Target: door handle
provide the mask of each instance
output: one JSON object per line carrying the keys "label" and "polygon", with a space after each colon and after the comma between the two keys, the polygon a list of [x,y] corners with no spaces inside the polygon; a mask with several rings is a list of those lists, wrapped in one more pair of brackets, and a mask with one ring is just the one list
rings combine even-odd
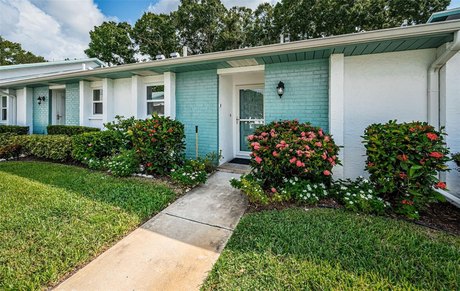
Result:
{"label": "door handle", "polygon": [[60,120],[62,117],[62,115],[57,114],[56,116],[57,120]]}

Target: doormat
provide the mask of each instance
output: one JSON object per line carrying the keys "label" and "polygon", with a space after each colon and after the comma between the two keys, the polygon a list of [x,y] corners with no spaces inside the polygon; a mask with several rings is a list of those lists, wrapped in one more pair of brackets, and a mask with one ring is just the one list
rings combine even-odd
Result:
{"label": "doormat", "polygon": [[232,160],[231,159],[230,163],[239,164],[245,165],[249,165],[250,164],[250,160],[248,159],[238,158],[236,158]]}

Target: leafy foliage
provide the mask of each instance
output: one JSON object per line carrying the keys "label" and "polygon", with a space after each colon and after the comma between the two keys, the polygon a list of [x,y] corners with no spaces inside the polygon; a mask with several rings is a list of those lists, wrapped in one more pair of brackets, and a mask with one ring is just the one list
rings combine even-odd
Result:
{"label": "leafy foliage", "polygon": [[118,134],[114,131],[106,130],[108,131],[90,132],[73,136],[72,139],[73,148],[72,155],[75,160],[87,165],[91,168],[97,169],[105,167],[103,162],[104,159],[116,154],[119,153],[123,146],[123,143]]}
{"label": "leafy foliage", "polygon": [[107,164],[107,166],[111,174],[117,177],[127,177],[139,171],[139,164],[140,166],[139,160],[134,150],[123,150],[118,154],[112,157]]}
{"label": "leafy foliage", "polygon": [[183,124],[177,120],[173,120],[168,117],[153,115],[152,117],[136,123],[129,132],[132,137],[133,145],[140,160],[146,171],[149,173],[164,175],[169,173],[173,168],[182,163],[184,159],[185,140],[184,128]]}
{"label": "leafy foliage", "polygon": [[132,28],[130,24],[126,22],[117,23],[112,21],[104,22],[99,26],[95,26],[94,30],[90,31],[90,39],[89,48],[85,50],[85,54],[89,57],[95,57],[112,65],[117,65],[136,62],[135,55],[136,51],[134,47],[134,43],[132,39]]}
{"label": "leafy foliage", "polygon": [[184,165],[178,168],[171,171],[171,176],[172,180],[184,186],[190,187],[194,187],[200,184],[204,184],[207,179],[206,165],[198,160],[187,160]]}
{"label": "leafy foliage", "polygon": [[177,51],[180,47],[174,23],[174,19],[170,15],[164,14],[155,14],[150,12],[146,12],[142,16],[135,24],[133,30],[133,38],[135,42],[139,47],[139,52],[145,55],[149,55],[152,59],[158,54],[168,54]]}
{"label": "leafy foliage", "polygon": [[370,180],[375,183],[378,191],[383,194],[388,195],[394,202],[396,207],[400,212],[412,217],[418,217],[417,211],[421,209],[428,203],[436,201],[442,197],[431,189],[434,186],[445,189],[446,185],[438,180],[437,173],[449,170],[445,164],[449,159],[449,153],[444,140],[445,130],[436,131],[434,127],[424,122],[398,123],[394,120],[384,124],[372,124],[365,130],[364,139],[367,154],[366,169],[370,174]]}
{"label": "leafy foliage", "polygon": [[21,146],[21,153],[26,155],[33,156],[38,158],[64,162],[65,161],[69,161],[71,159],[72,147],[72,138],[65,135],[22,135],[14,138],[13,142]]}
{"label": "leafy foliage", "polygon": [[256,178],[253,174],[249,174],[245,175],[242,175],[239,180],[237,179],[231,179],[230,183],[234,188],[239,189],[248,197],[249,202],[263,205],[267,205],[271,203],[282,201],[284,199],[276,192],[268,193],[263,189],[261,185],[261,181]]}
{"label": "leafy foliage", "polygon": [[0,125],[0,134],[7,133],[13,133],[17,135],[25,135],[29,133],[29,127],[27,126],[6,125]]}
{"label": "leafy foliage", "polygon": [[261,180],[265,190],[283,183],[283,180],[296,177],[302,180],[308,180],[318,183],[329,183],[331,179],[333,166],[339,163],[337,156],[339,149],[335,144],[331,136],[325,133],[321,128],[315,127],[308,123],[300,123],[296,120],[292,121],[287,120],[285,121],[276,121],[266,125],[258,127],[253,135],[248,135],[248,140],[252,151],[251,156],[251,167],[253,168],[254,176]]}
{"label": "leafy foliage", "polygon": [[[328,197],[328,192],[324,183],[313,183],[307,180],[300,180],[296,177],[286,181],[282,190],[281,194],[286,200],[291,199],[300,203],[305,204],[314,204],[318,203],[322,199]],[[274,187],[273,190],[277,191]]]}
{"label": "leafy foliage", "polygon": [[20,144],[16,143],[12,143],[2,146],[0,146],[0,159],[17,159],[20,157],[21,153],[22,147]]}
{"label": "leafy foliage", "polygon": [[9,41],[0,36],[0,66],[7,65],[25,64],[32,63],[42,62],[46,62],[45,58],[41,57],[42,56],[37,56],[30,52],[23,50],[21,44]]}
{"label": "leafy foliage", "polygon": [[48,125],[47,128],[47,133],[50,135],[64,135],[71,136],[84,133],[87,132],[91,132],[100,131],[100,129],[98,128],[82,126],[61,125]]}
{"label": "leafy foliage", "polygon": [[456,153],[452,155],[453,160],[455,161],[458,166],[460,166],[460,153]]}
{"label": "leafy foliage", "polygon": [[107,130],[112,131],[121,140],[123,144],[123,148],[127,149],[131,149],[132,148],[132,144],[131,135],[129,134],[129,130],[140,120],[135,118],[136,117],[125,118],[122,116],[117,115],[116,117],[115,115],[115,120],[111,122],[105,123],[104,126]]}

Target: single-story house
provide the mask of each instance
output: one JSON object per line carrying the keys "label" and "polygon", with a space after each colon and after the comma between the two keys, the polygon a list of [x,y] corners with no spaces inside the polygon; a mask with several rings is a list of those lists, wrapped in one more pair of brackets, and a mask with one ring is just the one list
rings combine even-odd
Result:
{"label": "single-story house", "polygon": [[[222,164],[236,157],[249,158],[246,137],[260,124],[281,119],[299,119],[321,127],[332,134],[337,144],[343,146],[341,157],[344,166],[335,168],[336,177],[354,177],[364,174],[365,151],[361,137],[368,124],[396,119],[400,121],[427,121],[437,127],[445,125],[449,134],[448,143],[452,151],[460,151],[460,53],[460,20],[440,21],[436,18],[432,23],[248,48],[129,64],[0,83],[0,88],[11,98],[4,109],[16,111],[7,123],[30,126],[33,133],[44,134],[49,123],[101,127],[117,115],[144,118],[155,112],[180,120],[185,125],[187,157],[194,157],[197,149],[200,156],[210,152],[222,152]],[[284,93],[280,95],[280,84],[284,82]],[[459,177],[457,173],[450,178],[452,182]]]}

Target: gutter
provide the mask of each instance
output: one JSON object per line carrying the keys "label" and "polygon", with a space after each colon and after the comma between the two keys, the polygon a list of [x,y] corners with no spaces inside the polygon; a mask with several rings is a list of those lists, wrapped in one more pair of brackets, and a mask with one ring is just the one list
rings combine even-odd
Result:
{"label": "gutter", "polygon": [[454,55],[460,51],[460,29],[454,33],[454,38],[452,42],[447,45],[445,50],[430,66],[428,70],[427,91],[427,119],[428,123],[432,125],[438,129],[441,127],[440,116],[440,103],[441,99],[440,92],[440,71],[445,65]]}
{"label": "gutter", "polygon": [[[83,78],[89,76],[94,76],[113,73],[147,69],[179,67],[193,64],[201,62],[216,62],[242,58],[261,57],[272,54],[291,53],[308,50],[325,49],[337,46],[350,45],[355,45],[375,41],[396,40],[409,37],[420,37],[448,33],[454,33],[460,29],[460,20],[419,25],[400,28],[394,28],[365,32],[356,33],[298,41],[287,43],[277,44],[218,52],[195,55],[179,58],[174,58],[131,64],[127,64],[113,67],[99,68],[89,71],[83,71],[75,73],[65,73],[58,76],[63,80],[73,78]],[[7,82],[0,83],[0,87],[7,88],[11,86],[24,86],[36,83],[51,81],[57,81],[56,78],[44,77],[39,77],[25,81]]]}
{"label": "gutter", "polygon": [[[431,64],[428,70],[427,87],[427,122],[439,130],[442,125],[441,122],[440,106],[441,102],[440,87],[440,71],[452,57],[460,51],[460,30],[454,33],[454,38],[452,42],[446,45],[445,51]],[[460,208],[460,199],[446,191],[439,189],[433,189],[437,192],[445,197],[451,203]],[[438,179],[446,181],[446,173],[438,173]]]}

